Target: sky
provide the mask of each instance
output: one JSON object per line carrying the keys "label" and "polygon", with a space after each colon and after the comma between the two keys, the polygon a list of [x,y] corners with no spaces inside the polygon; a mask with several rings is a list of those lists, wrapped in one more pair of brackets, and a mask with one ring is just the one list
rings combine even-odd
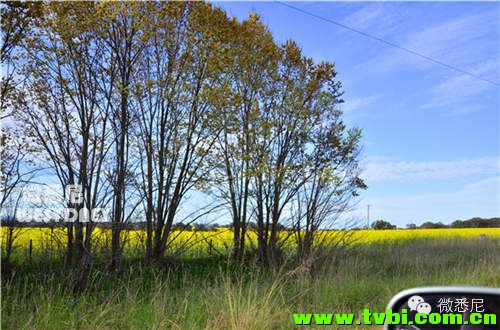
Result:
{"label": "sky", "polygon": [[[342,83],[345,103],[341,105],[346,123],[351,127],[360,127],[363,132],[363,151],[360,159],[368,189],[362,193],[351,216],[358,219],[367,219],[370,204],[369,221],[384,219],[402,228],[411,223],[419,225],[427,221],[450,223],[456,219],[500,217],[500,132],[499,110],[500,58],[500,3],[444,2],[288,2],[284,3],[410,50],[445,64],[441,65],[350,30],[298,11],[278,2],[215,2],[214,5],[224,8],[228,14],[242,20],[251,12],[258,13],[279,44],[292,38],[302,47],[303,53],[317,61],[335,62],[338,73],[337,77]],[[488,82],[452,69],[449,66],[492,82]]]}

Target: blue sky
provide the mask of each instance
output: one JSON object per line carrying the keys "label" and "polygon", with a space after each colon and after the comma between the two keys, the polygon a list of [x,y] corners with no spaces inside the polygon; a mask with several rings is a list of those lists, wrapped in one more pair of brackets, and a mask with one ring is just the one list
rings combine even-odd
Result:
{"label": "blue sky", "polygon": [[244,20],[251,11],[259,13],[278,43],[292,38],[302,47],[304,54],[318,61],[334,61],[345,93],[342,107],[346,123],[363,129],[363,175],[369,187],[362,195],[352,217],[365,218],[370,203],[370,220],[385,219],[403,228],[410,223],[420,224],[426,221],[440,221],[444,223],[476,216],[485,217],[500,216],[499,88],[500,78],[500,3],[398,2],[290,2],[293,6],[370,34],[497,83],[492,84],[458,72],[332,24],[294,10],[276,2],[216,2],[230,14]]}

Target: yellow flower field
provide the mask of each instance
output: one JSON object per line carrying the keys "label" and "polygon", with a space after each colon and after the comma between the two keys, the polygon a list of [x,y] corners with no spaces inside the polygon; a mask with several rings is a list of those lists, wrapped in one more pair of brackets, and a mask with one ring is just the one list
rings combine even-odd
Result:
{"label": "yellow flower field", "polygon": [[[347,233],[342,231],[324,231],[320,232],[330,242],[337,242],[342,239],[353,244],[386,243],[397,243],[409,240],[430,238],[435,239],[465,239],[500,238],[500,228],[463,228],[458,229],[424,229],[402,230],[358,230]],[[226,254],[232,243],[232,233],[230,229],[221,228],[215,231],[177,231],[173,232],[170,250],[175,251],[182,250],[192,252],[192,254],[217,253]],[[13,235],[17,235],[14,246],[22,249],[28,247],[31,239],[34,251],[48,251],[64,247],[66,242],[66,230],[62,228],[16,228]],[[129,252],[139,252],[145,249],[146,232],[139,230],[131,230],[122,233],[125,244],[125,250]],[[95,229],[93,235],[93,246],[98,250],[104,250],[109,249],[111,240],[111,230]],[[255,232],[248,232],[246,241],[248,246],[256,246],[257,237]],[[4,241],[8,229],[4,226],[1,231],[2,237],[2,249],[6,246]],[[286,246],[294,245],[294,237],[290,236],[286,242]],[[284,239],[287,233],[282,233]]]}

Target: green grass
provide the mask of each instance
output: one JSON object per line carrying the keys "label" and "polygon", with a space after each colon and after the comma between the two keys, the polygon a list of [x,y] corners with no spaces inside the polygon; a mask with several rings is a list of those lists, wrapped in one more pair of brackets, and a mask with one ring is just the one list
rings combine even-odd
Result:
{"label": "green grass", "polygon": [[92,271],[87,291],[76,296],[66,290],[67,280],[57,266],[57,262],[39,262],[2,278],[2,329],[294,329],[292,313],[323,313],[344,312],[357,313],[366,308],[382,312],[390,298],[399,291],[410,287],[433,285],[463,285],[500,286],[500,240],[490,239],[486,241],[474,240],[418,240],[395,244],[379,244],[363,245],[331,255],[313,266],[313,274],[291,267],[274,274],[268,271],[249,266],[241,268],[227,263],[225,259],[206,258],[177,260],[171,265],[154,269],[143,266],[139,260],[125,260],[123,272],[118,276],[105,272],[103,266],[97,263]]}

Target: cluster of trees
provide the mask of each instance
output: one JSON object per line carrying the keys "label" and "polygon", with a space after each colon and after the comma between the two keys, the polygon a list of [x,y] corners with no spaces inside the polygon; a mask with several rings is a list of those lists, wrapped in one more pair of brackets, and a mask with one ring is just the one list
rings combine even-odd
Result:
{"label": "cluster of trees", "polygon": [[[457,220],[448,225],[438,222],[427,221],[419,226],[412,223],[405,226],[409,229],[415,229],[419,228],[426,229],[453,228],[500,228],[500,218],[496,218],[484,219],[479,217],[475,217],[467,220]],[[372,223],[371,226],[372,229],[395,229],[398,227],[385,220],[377,220]]]}
{"label": "cluster of trees", "polygon": [[379,230],[397,229],[397,226],[390,223],[390,222],[383,220],[380,219],[375,221],[370,225],[372,229]]}
{"label": "cluster of trees", "polygon": [[441,222],[436,222],[428,221],[419,226],[419,228],[429,228],[427,229],[436,228],[500,228],[500,218],[494,218],[486,219],[478,217],[476,217],[466,220],[457,220],[448,225],[444,224]]}
{"label": "cluster of trees", "polygon": [[[8,176],[2,173],[2,202],[9,200],[9,188],[27,181],[25,169],[45,167],[58,181],[64,194],[66,184],[80,184],[83,188],[84,204],[65,203],[70,208],[109,208],[111,212],[112,244],[111,269],[120,269],[123,245],[119,237],[125,223],[145,218],[146,240],[145,258],[152,261],[161,260],[173,239],[171,234],[177,223],[182,205],[194,190],[210,194],[217,203],[204,206],[191,221],[220,207],[226,207],[232,220],[234,260],[244,260],[245,238],[251,220],[258,234],[257,248],[260,260],[270,265],[279,265],[281,258],[281,238],[278,233],[284,223],[295,230],[299,257],[310,256],[318,227],[326,227],[351,204],[352,198],[367,186],[359,176],[360,129],[347,129],[338,109],[342,93],[333,63],[317,63],[303,55],[300,48],[291,40],[277,45],[266,26],[253,14],[243,22],[228,17],[224,11],[202,2],[154,2],[10,3],[2,3],[3,33],[2,65],[9,68],[9,75],[2,79],[2,115],[12,125],[1,133],[3,153],[19,157],[7,157],[13,169]],[[93,222],[76,221],[68,224],[67,261],[81,276],[77,285],[84,286],[86,269],[90,266]]]}

